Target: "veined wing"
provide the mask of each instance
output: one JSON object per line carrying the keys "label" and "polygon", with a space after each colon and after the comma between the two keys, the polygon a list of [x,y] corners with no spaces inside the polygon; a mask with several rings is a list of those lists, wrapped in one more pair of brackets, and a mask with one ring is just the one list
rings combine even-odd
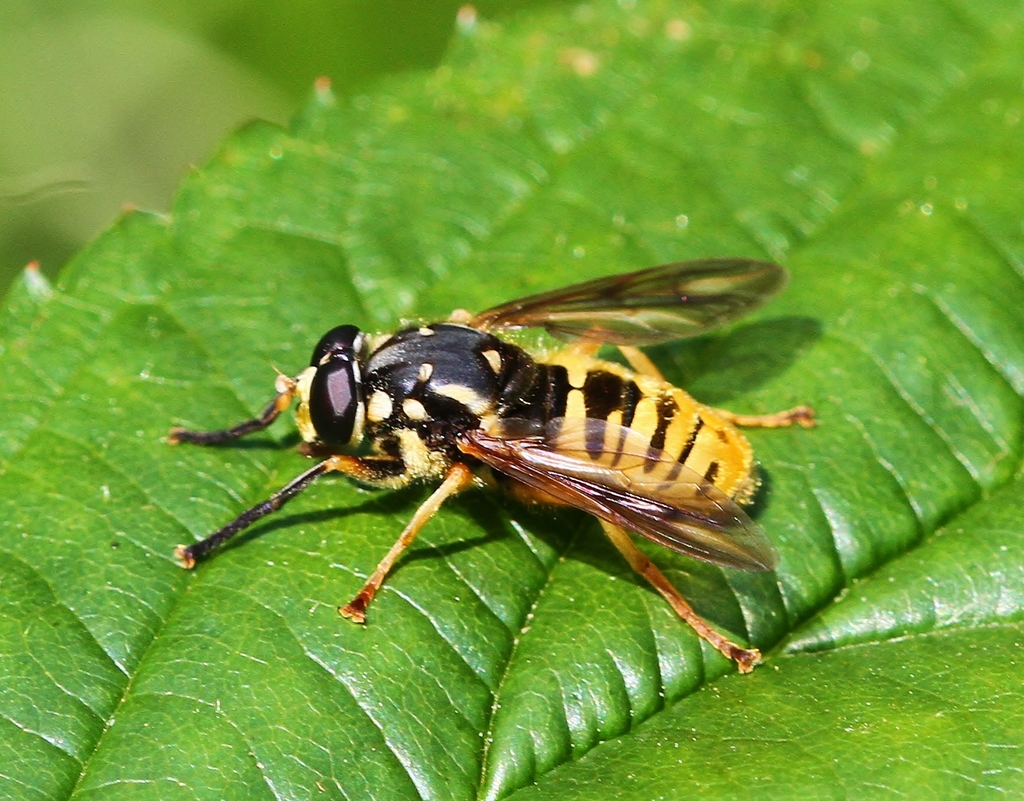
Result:
{"label": "veined wing", "polygon": [[785,286],[788,275],[784,268],[772,263],[748,259],[731,258],[700,260],[674,263],[627,274],[597,279],[506,303],[476,315],[469,324],[485,332],[505,328],[540,327],[563,339],[583,339],[617,345],[641,346],[698,335],[740,317],[758,307]]}
{"label": "veined wing", "polygon": [[545,425],[521,419],[501,420],[488,431],[472,430],[459,436],[459,449],[511,478],[609,522],[638,533],[673,550],[722,566],[755,571],[772,570],[778,563],[776,551],[760,527],[729,496],[662,451],[651,448],[641,433],[597,419],[558,418]]}

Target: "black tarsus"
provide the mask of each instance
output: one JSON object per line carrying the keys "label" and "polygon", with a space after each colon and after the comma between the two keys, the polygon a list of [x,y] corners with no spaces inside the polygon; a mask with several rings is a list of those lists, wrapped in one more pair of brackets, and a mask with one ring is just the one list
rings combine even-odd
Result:
{"label": "black tarsus", "polygon": [[202,445],[214,445],[229,441],[266,428],[281,414],[278,397],[275,397],[264,409],[258,417],[244,421],[230,428],[212,431],[197,431],[176,427],[171,429],[168,440],[173,443],[179,443],[183,442]]}
{"label": "black tarsus", "polygon": [[331,459],[327,459],[303,473],[269,498],[245,511],[231,522],[204,539],[189,546],[179,546],[175,552],[187,569],[193,567],[196,561],[201,559],[235,535],[263,517],[276,511],[328,471],[328,466]]}

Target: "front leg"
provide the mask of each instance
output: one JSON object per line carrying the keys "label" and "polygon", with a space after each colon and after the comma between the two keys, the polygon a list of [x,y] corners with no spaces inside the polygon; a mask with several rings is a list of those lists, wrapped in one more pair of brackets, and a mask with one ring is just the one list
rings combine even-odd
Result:
{"label": "front leg", "polygon": [[343,455],[333,455],[303,473],[268,499],[245,511],[232,521],[206,538],[189,546],[179,545],[174,552],[187,570],[193,568],[196,562],[260,519],[276,511],[326,473],[339,472],[349,476],[362,483],[373,485],[390,483],[405,472],[405,466],[401,459],[390,457],[359,457]]}
{"label": "front leg", "polygon": [[211,431],[198,431],[177,427],[171,428],[166,441],[172,444],[184,442],[192,444],[211,445],[220,444],[267,428],[284,411],[288,408],[297,391],[297,384],[295,380],[283,375],[279,375],[275,387],[278,394],[267,405],[258,417],[248,420],[226,429]]}

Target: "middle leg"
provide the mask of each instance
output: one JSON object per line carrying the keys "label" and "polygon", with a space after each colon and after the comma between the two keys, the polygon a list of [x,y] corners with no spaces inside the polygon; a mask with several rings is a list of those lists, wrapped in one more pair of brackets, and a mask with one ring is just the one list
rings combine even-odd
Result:
{"label": "middle leg", "polygon": [[468,466],[456,463],[450,468],[443,482],[419,508],[377,568],[351,602],[339,608],[339,613],[357,623],[365,623],[367,608],[382,585],[388,573],[402,553],[413,541],[423,527],[441,507],[445,500],[470,486],[474,480],[472,472]]}

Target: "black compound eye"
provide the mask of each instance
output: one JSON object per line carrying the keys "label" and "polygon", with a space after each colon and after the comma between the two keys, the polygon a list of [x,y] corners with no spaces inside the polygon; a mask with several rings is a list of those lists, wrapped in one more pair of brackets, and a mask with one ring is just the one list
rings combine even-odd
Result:
{"label": "black compound eye", "polygon": [[347,354],[354,358],[362,340],[362,334],[358,327],[351,325],[342,325],[334,328],[327,332],[320,340],[314,349],[310,364],[315,367],[320,366],[325,356]]}
{"label": "black compound eye", "polygon": [[310,419],[320,441],[329,444],[347,444],[353,439],[361,413],[361,381],[358,352],[361,347],[363,337],[357,326],[345,325],[334,328],[322,337],[314,350],[310,365],[316,368],[310,387],[309,402]]}
{"label": "black compound eye", "polygon": [[318,368],[311,383],[309,401],[310,419],[321,441],[331,444],[348,444],[352,438],[359,409],[357,366],[354,361],[333,360]]}

